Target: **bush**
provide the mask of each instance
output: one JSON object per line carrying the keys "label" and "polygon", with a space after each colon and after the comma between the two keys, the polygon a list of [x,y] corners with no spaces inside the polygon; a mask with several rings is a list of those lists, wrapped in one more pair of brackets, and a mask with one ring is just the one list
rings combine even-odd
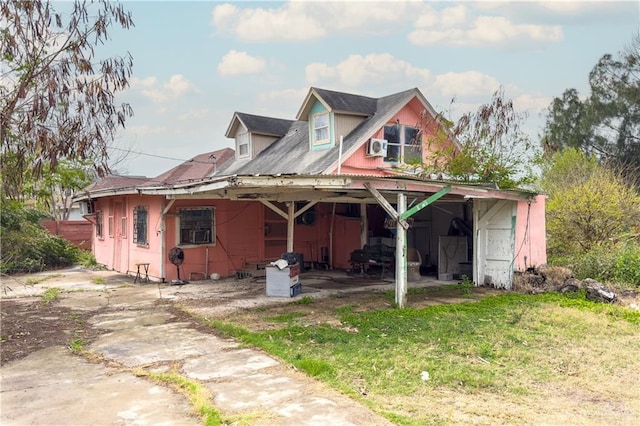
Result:
{"label": "bush", "polygon": [[640,286],[640,244],[636,241],[628,238],[625,242],[616,244],[608,244],[592,247],[589,251],[568,257],[555,259],[554,265],[567,265],[573,272],[576,278],[581,280],[589,278],[605,283],[613,283]]}
{"label": "bush", "polygon": [[629,243],[621,251],[616,262],[616,267],[615,278],[617,282],[631,284],[640,287],[640,243],[633,244]]}
{"label": "bush", "polygon": [[613,282],[616,278],[616,268],[618,255],[620,250],[618,246],[612,244],[608,245],[593,246],[588,252],[576,254],[568,260],[568,266],[573,270],[575,277],[581,280],[591,278],[601,282]]}
{"label": "bush", "polygon": [[27,272],[32,272],[72,265],[78,261],[81,250],[60,237],[52,235],[43,227],[39,225],[39,220],[44,216],[42,212],[19,203],[11,201],[2,200],[0,246],[1,250],[0,273],[5,274]]}

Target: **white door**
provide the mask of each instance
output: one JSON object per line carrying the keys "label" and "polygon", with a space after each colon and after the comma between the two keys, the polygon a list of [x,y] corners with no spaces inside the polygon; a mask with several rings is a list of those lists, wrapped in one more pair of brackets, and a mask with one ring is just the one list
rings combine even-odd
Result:
{"label": "white door", "polygon": [[515,247],[515,236],[517,205],[516,201],[502,200],[483,200],[475,199],[473,205],[474,227],[474,245],[475,249],[474,264],[474,282],[493,286],[499,288],[511,289],[513,274]]}

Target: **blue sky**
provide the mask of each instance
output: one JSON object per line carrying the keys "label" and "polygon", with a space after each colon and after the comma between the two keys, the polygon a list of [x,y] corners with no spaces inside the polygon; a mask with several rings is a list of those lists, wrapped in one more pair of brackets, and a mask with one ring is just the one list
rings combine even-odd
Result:
{"label": "blue sky", "polygon": [[457,2],[384,1],[380,2],[174,2],[140,1],[123,3],[132,12],[135,27],[127,31],[114,29],[111,42],[100,49],[103,54],[133,54],[134,72],[130,88],[117,99],[131,103],[135,115],[114,142],[114,158],[131,151],[115,168],[122,174],[155,176],[198,154],[233,145],[224,135],[235,111],[293,119],[311,86],[379,97],[417,86],[437,110],[450,110],[450,101],[454,98],[453,118],[490,100],[491,94],[501,85],[518,110],[529,114],[525,127],[536,142],[544,123],[544,112],[554,96],[560,96],[566,88],[577,88],[582,95],[588,93],[588,73],[603,54],[620,52],[639,30],[640,5],[639,1]]}

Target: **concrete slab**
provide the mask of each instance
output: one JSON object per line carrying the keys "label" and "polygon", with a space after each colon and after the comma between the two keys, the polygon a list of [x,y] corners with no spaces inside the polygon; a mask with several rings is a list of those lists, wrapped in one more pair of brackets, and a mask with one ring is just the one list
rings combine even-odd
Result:
{"label": "concrete slab", "polygon": [[183,396],[126,372],[106,367],[101,364],[92,364],[79,357],[72,356],[66,347],[52,347],[35,353],[17,362],[4,366],[0,371],[2,386],[0,424],[5,425],[98,425],[102,424],[129,425],[199,425],[200,421],[192,412],[192,408]]}
{"label": "concrete slab", "polygon": [[[183,396],[135,375],[133,370],[172,372],[202,384],[212,393],[212,403],[226,415],[238,415],[249,424],[274,425],[389,425],[388,421],[345,396],[282,364],[276,359],[256,350],[240,347],[236,342],[201,331],[191,323],[172,314],[170,302],[207,296],[206,308],[225,312],[248,307],[290,303],[290,298],[266,298],[264,282],[227,280],[212,282],[200,282],[183,286],[154,283],[133,285],[119,274],[100,273],[106,283],[96,286],[91,273],[70,272],[27,288],[20,296],[9,291],[3,293],[21,297],[40,294],[48,285],[62,288],[58,304],[73,311],[81,311],[90,316],[88,323],[102,333],[86,349],[103,362],[94,364],[62,347],[52,347],[3,365],[1,370],[2,388],[0,393],[1,425],[34,425],[116,424],[139,425],[192,425],[200,422]],[[314,278],[314,296],[322,294],[320,278]]]}

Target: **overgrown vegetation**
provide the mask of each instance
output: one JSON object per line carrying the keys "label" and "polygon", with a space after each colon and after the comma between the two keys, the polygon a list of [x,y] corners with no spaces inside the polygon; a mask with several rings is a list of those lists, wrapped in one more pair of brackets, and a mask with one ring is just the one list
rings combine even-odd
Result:
{"label": "overgrown vegetation", "polygon": [[[424,112],[421,117],[418,127],[425,136],[425,144],[431,153],[425,165],[420,159],[404,161],[412,168],[422,171],[422,175],[441,174],[447,178],[465,182],[475,182],[495,184],[502,189],[520,187],[530,184],[534,181],[534,175],[531,167],[533,158],[531,153],[535,151],[534,146],[528,135],[520,129],[526,116],[516,111],[512,101],[506,98],[502,86],[493,95],[490,102],[482,105],[474,112],[467,113],[454,122],[440,115],[436,117]],[[459,146],[451,145],[452,138],[458,141]]]}
{"label": "overgrown vegetation", "polygon": [[45,215],[37,209],[27,207],[21,203],[15,201],[3,200],[0,213],[0,242],[1,252],[0,273],[7,274],[23,272],[36,272],[59,267],[69,266],[89,257],[85,252],[60,237],[51,234],[38,223]]}
{"label": "overgrown vegetation", "polygon": [[[640,313],[618,306],[593,303],[585,300],[583,293],[567,295],[555,294],[527,295],[508,293],[468,303],[401,309],[387,308],[360,310],[357,305],[334,306],[333,319],[318,322],[316,315],[308,320],[292,305],[290,315],[285,311],[276,317],[257,312],[252,316],[231,318],[230,322],[208,321],[217,330],[281,358],[301,370],[356,398],[398,424],[432,424],[453,421],[444,410],[436,409],[445,394],[474,395],[472,399],[487,397],[520,402],[523,397],[543,398],[537,383],[551,383],[554,392],[571,386],[577,374],[585,383],[601,383],[613,369],[631,374],[639,366],[635,354],[640,348],[637,332],[640,321]],[[527,423],[517,412],[511,412],[508,423]],[[316,314],[324,308],[319,300],[313,308]],[[598,368],[584,369],[582,364],[597,364]]]}
{"label": "overgrown vegetation", "polygon": [[549,156],[543,166],[542,185],[548,193],[547,208],[548,254],[550,264],[569,266],[579,279],[590,278],[605,282],[625,283],[640,286],[640,195],[635,187],[626,181],[623,174],[576,149],[564,149]]}

